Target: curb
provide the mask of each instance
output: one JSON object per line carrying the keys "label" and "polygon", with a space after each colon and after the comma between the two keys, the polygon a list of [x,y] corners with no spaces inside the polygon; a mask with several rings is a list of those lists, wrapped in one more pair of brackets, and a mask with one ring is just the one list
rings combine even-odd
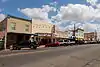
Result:
{"label": "curb", "polygon": [[40,45],[42,46],[36,47],[39,48],[45,48],[45,45]]}
{"label": "curb", "polygon": [[[12,51],[9,49],[5,49],[7,50],[0,50],[0,53],[7,53]],[[45,45],[40,45],[42,46],[36,47],[39,48],[45,48]],[[24,49],[31,49],[29,48],[21,48]]]}
{"label": "curb", "polygon": [[7,53],[12,51],[9,49],[5,49],[7,50],[1,50],[0,53]]}

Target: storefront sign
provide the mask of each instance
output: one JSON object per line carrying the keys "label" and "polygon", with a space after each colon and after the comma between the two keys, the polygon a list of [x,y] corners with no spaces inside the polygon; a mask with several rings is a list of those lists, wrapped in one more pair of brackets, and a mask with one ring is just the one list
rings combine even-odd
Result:
{"label": "storefront sign", "polygon": [[39,33],[38,36],[51,36],[51,33]]}

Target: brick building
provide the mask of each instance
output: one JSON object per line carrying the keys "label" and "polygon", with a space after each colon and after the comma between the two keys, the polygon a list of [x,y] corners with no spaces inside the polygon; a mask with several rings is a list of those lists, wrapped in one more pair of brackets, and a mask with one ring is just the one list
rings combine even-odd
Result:
{"label": "brick building", "polygon": [[97,39],[97,33],[95,32],[91,32],[87,33],[84,33],[84,40],[91,41],[96,41]]}

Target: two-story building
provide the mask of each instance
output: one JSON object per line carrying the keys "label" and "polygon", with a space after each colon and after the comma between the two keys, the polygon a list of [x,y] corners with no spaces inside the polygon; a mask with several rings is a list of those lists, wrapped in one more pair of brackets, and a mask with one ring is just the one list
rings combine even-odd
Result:
{"label": "two-story building", "polygon": [[55,33],[55,37],[57,41],[60,40],[69,38],[68,37],[68,32],[66,31],[62,31],[56,30]]}
{"label": "two-story building", "polygon": [[84,40],[89,41],[96,41],[97,39],[97,33],[95,32],[91,32],[87,33],[84,33]]}
{"label": "two-story building", "polygon": [[76,35],[77,40],[84,40],[84,30],[79,28],[77,28],[75,32],[75,37]]}
{"label": "two-story building", "polygon": [[20,42],[22,40],[28,40],[29,39],[31,35],[30,35],[32,31],[32,25],[31,20],[29,20],[17,17],[9,15],[7,15],[7,16],[4,20],[0,22],[0,32],[1,32],[4,34],[0,37],[6,39],[6,42],[5,40],[7,48],[12,44],[18,42]]}
{"label": "two-story building", "polygon": [[42,20],[34,20],[33,18],[32,23],[32,34],[36,34],[38,36],[35,36],[35,38],[38,42],[39,41],[40,44],[43,45],[49,43],[50,43],[55,40],[54,37],[55,29],[55,25],[52,24],[47,22],[48,21]]}
{"label": "two-story building", "polygon": [[[77,40],[83,40],[84,38],[84,30],[79,28],[78,27],[75,31],[75,36]],[[68,37],[72,37],[74,33],[74,30],[69,30],[68,33]]]}

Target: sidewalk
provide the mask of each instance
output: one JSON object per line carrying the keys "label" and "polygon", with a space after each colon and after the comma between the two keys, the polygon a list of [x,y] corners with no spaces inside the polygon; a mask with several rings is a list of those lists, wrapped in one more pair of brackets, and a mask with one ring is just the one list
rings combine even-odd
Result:
{"label": "sidewalk", "polygon": [[45,48],[45,45],[40,45],[42,46],[36,47],[39,48]]}
{"label": "sidewalk", "polygon": [[5,53],[3,52],[7,53],[12,51],[9,49],[5,49],[7,50],[0,50],[0,53]]}
{"label": "sidewalk", "polygon": [[[4,50],[0,50],[0,55],[10,54],[15,53],[19,53],[24,52],[35,51],[30,49],[30,48],[22,48],[22,50],[12,50],[8,49]],[[41,48],[45,48],[45,45],[42,45],[38,47],[37,46],[37,50]]]}

